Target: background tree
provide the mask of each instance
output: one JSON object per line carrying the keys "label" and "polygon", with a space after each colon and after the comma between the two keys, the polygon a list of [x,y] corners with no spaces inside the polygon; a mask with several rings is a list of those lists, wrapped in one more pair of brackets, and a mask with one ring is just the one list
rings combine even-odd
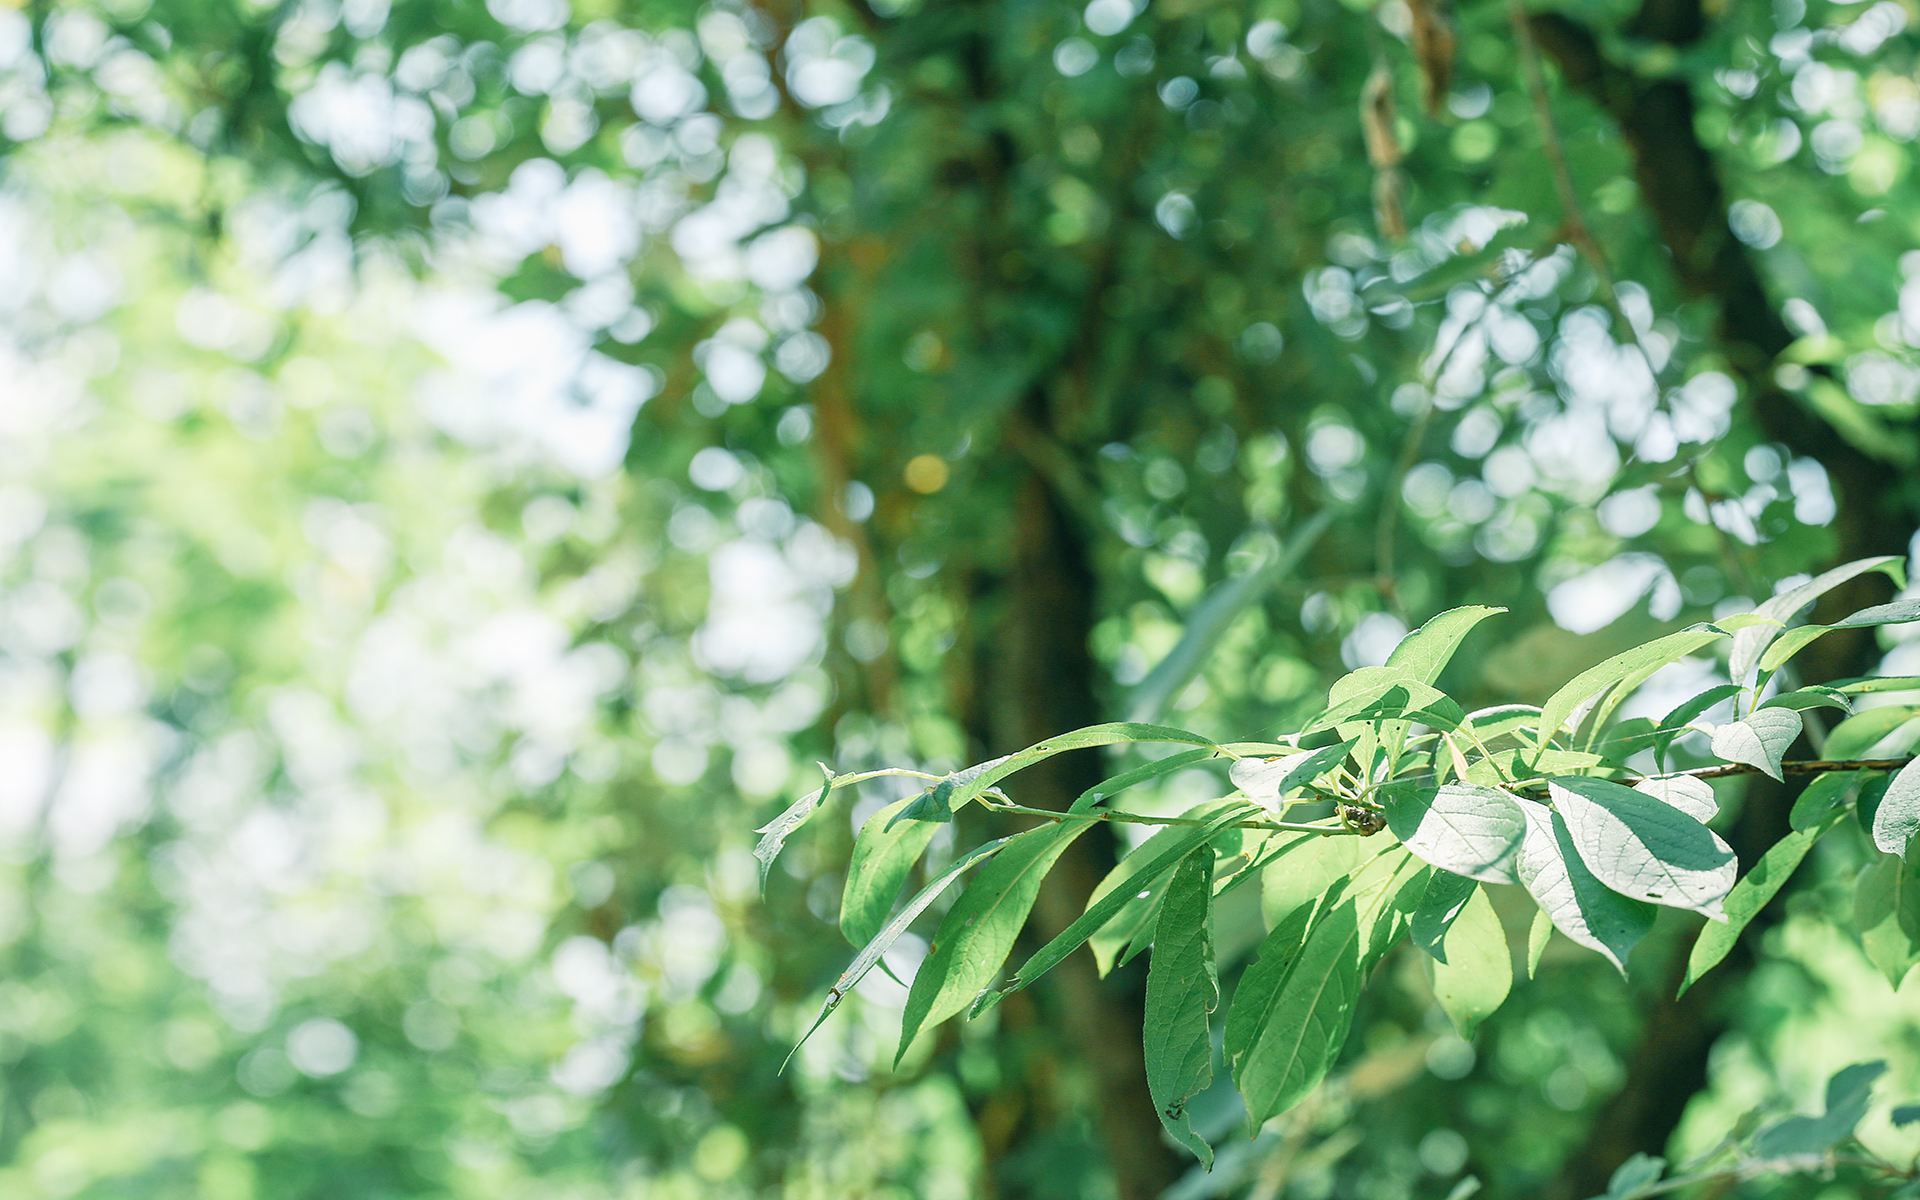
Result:
{"label": "background tree", "polygon": [[[778,1060],[849,949],[825,938],[852,823],[800,838],[758,903],[748,831],[833,766],[960,765],[1114,715],[1163,716],[1218,734],[1291,729],[1347,667],[1379,660],[1410,625],[1463,602],[1509,607],[1504,643],[1453,666],[1447,687],[1467,705],[1544,696],[1583,666],[1672,624],[1750,608],[1775,580],[1908,546],[1919,517],[1914,38],[1901,5],[1135,4],[216,3],[36,4],[0,15],[10,362],[6,695],[20,769],[9,794],[8,1042],[0,1162],[28,1195],[301,1195],[353,1181],[366,1195],[764,1191],[1156,1195],[1190,1170],[1154,1120],[1136,1056],[1143,964],[1100,986],[1080,960],[1005,1005],[986,1032],[946,1030],[890,1070],[893,992],[785,1077]],[[1544,975],[1472,1046],[1446,1031],[1415,976],[1368,1004],[1343,1069],[1212,1178],[1264,1194],[1408,1194],[1471,1171],[1495,1194],[1592,1194],[1630,1153],[1708,1142],[1736,1110],[1912,1040],[1911,1022],[1842,934],[1858,859],[1824,845],[1764,936],[1675,1003],[1687,940],[1663,923],[1632,986],[1585,960]],[[1040,895],[1037,934],[1065,927],[1126,840],[1080,839]],[[1787,796],[1750,786],[1723,828],[1744,862],[1784,830]],[[1021,802],[1059,808],[1112,768],[1086,754],[1022,776]],[[1888,649],[1868,630],[1815,643],[1808,679],[1866,674]],[[1174,775],[1153,802],[1201,799],[1200,781]]]}

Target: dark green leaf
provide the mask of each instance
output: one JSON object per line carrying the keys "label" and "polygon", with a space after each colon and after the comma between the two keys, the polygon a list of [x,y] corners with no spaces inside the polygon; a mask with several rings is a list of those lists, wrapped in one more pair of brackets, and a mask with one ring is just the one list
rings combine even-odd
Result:
{"label": "dark green leaf", "polygon": [[1724,923],[1710,922],[1703,928],[1690,953],[1683,982],[1678,992],[1682,994],[1728,955],[1755,915],[1777,895],[1821,835],[1830,827],[1830,823],[1821,827],[1796,831],[1788,835],[1769,849],[1727,895],[1724,906],[1727,919]]}
{"label": "dark green leaf", "polygon": [[[1524,800],[1521,806],[1528,820],[1528,832],[1516,865],[1518,878],[1554,926],[1577,943],[1599,952],[1624,974],[1626,955],[1654,925],[1654,907],[1608,889],[1585,867],[1563,819],[1551,809]],[[1538,959],[1530,940],[1530,958]]]}
{"label": "dark green leaf", "polygon": [[1186,1110],[1191,1098],[1206,1087],[1213,1077],[1212,1046],[1208,1020],[1219,1000],[1210,926],[1213,878],[1213,853],[1204,845],[1183,858],[1172,875],[1156,926],[1144,1007],[1143,1034],[1148,1088],[1159,1118],[1172,1137],[1195,1154],[1209,1170],[1214,1156],[1210,1145],[1193,1130]]}
{"label": "dark green leaf", "polygon": [[1873,1061],[1848,1066],[1830,1079],[1826,1091],[1826,1112],[1818,1117],[1792,1116],[1781,1119],[1763,1128],[1755,1135],[1753,1146],[1755,1155],[1763,1159],[1824,1154],[1852,1134],[1870,1106],[1872,1087],[1886,1069],[1885,1062]]}
{"label": "dark green leaf", "polygon": [[[902,819],[911,806],[928,793],[892,802],[870,816],[856,835],[843,892],[840,925],[849,943],[858,946],[871,941],[886,920],[915,865],[935,834],[950,818],[943,805],[939,819]],[[950,781],[938,786],[951,788]]]}
{"label": "dark green leaf", "polygon": [[1725,920],[1721,905],[1736,878],[1737,864],[1731,848],[1698,820],[1643,792],[1607,780],[1573,777],[1550,780],[1550,792],[1556,811],[1564,821],[1582,861],[1597,879],[1613,891],[1637,900],[1697,911],[1715,920]]}

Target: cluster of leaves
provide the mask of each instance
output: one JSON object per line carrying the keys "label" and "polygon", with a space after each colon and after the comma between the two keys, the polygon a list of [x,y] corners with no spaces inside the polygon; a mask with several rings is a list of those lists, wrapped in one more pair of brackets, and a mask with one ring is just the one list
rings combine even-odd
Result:
{"label": "cluster of leaves", "polygon": [[[1851,563],[1777,595],[1757,609],[1659,637],[1578,674],[1539,706],[1511,704],[1467,712],[1435,684],[1469,632],[1501,609],[1473,605],[1444,612],[1402,640],[1383,665],[1356,669],[1331,687],[1326,706],[1299,730],[1273,742],[1219,742],[1182,729],[1132,722],[1087,727],[947,776],[878,811],[859,830],[847,875],[840,925],[861,952],[831,988],[815,1029],[949,886],[976,866],[982,871],[945,915],[908,993],[900,1053],[924,1030],[963,1011],[976,1016],[1090,943],[1102,974],[1151,947],[1144,1036],[1150,1092],[1168,1133],[1207,1162],[1212,1149],[1188,1124],[1187,1103],[1212,1080],[1220,968],[1210,937],[1213,907],[1227,894],[1257,880],[1267,931],[1225,1011],[1222,1048],[1253,1129],[1309,1094],[1339,1058],[1366,976],[1401,941],[1412,941],[1429,960],[1436,1000],[1465,1036],[1506,1000],[1515,960],[1488,889],[1517,884],[1537,906],[1523,962],[1533,972],[1554,929],[1621,969],[1663,905],[1707,917],[1687,968],[1687,987],[1712,968],[1820,838],[1856,816],[1882,855],[1859,884],[1859,933],[1873,959],[1895,982],[1920,956],[1920,771],[1907,756],[1920,738],[1920,678],[1866,678],[1787,687],[1792,655],[1830,630],[1920,621],[1920,601],[1893,601],[1828,624],[1788,625],[1823,593],[1865,572],[1883,571],[1903,584],[1901,563],[1890,556]],[[1082,915],[996,984],[1050,866],[1096,822],[1119,820],[1165,825],[1131,851],[1093,893]],[[1792,831],[1742,877],[1732,848],[1709,826],[1720,810],[1711,779],[1751,774],[1812,776],[1793,808]],[[1015,804],[997,785],[1051,755],[1128,743],[1185,743],[1193,747],[1111,777],[1059,812]],[[960,854],[897,910],[893,906],[934,835],[970,803],[1045,823]],[[1731,678],[1654,719],[1614,719],[1623,702],[1660,670],[1723,643]],[[1225,763],[1233,792],[1176,816],[1147,817],[1113,805],[1130,787],[1205,764]],[[921,774],[892,769],[828,779],[762,830],[761,864],[838,789],[880,776]],[[1818,708],[1839,711],[1820,760],[1785,759]],[[1670,770],[1679,737],[1704,733],[1714,765]],[[1854,710],[1857,697],[1914,693],[1916,699]],[[1733,719],[1711,726],[1703,718],[1726,708]]]}

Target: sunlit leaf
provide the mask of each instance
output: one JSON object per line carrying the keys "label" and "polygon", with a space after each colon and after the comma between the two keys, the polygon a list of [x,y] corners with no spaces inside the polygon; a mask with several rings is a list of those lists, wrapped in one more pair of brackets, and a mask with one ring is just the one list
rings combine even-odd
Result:
{"label": "sunlit leaf", "polygon": [[1435,997],[1462,1037],[1471,1038],[1480,1023],[1500,1007],[1512,987],[1512,960],[1505,932],[1485,888],[1475,887],[1444,937],[1443,951],[1433,968]]}
{"label": "sunlit leaf", "polygon": [[1781,766],[1785,753],[1803,730],[1803,718],[1799,712],[1788,708],[1761,708],[1742,719],[1717,727],[1710,740],[1711,752],[1724,761],[1754,766],[1777,780],[1784,778]]}
{"label": "sunlit leaf", "polygon": [[1724,923],[1709,922],[1701,931],[1690,953],[1680,990],[1682,994],[1728,955],[1755,916],[1778,894],[1822,834],[1833,824],[1830,820],[1826,825],[1792,832],[1767,850],[1729,892],[1723,904],[1727,919]]}
{"label": "sunlit leaf", "polygon": [[1914,759],[1894,775],[1874,814],[1871,830],[1874,843],[1885,854],[1901,854],[1907,851],[1920,831],[1920,759]]}
{"label": "sunlit leaf", "polygon": [[[1903,581],[1904,560],[1901,556],[1887,555],[1857,560],[1832,569],[1801,584],[1781,592],[1758,606],[1756,614],[1780,623],[1790,621],[1826,592],[1860,575],[1877,570],[1888,572],[1898,584]],[[1736,682],[1745,679],[1761,661],[1762,655],[1781,632],[1781,624],[1757,624],[1735,632],[1730,655],[1730,674]]]}
{"label": "sunlit leaf", "polygon": [[1659,638],[1611,658],[1579,674],[1555,692],[1543,706],[1539,727],[1542,744],[1561,731],[1578,706],[1607,688],[1629,677],[1670,664],[1726,635],[1723,630],[1710,626],[1695,626]]}
{"label": "sunlit leaf", "polygon": [[1507,612],[1506,608],[1471,605],[1448,610],[1437,615],[1402,640],[1389,655],[1385,666],[1406,672],[1421,682],[1434,683],[1454,655],[1465,636],[1478,624],[1489,617]]}
{"label": "sunlit leaf", "polygon": [[1516,882],[1513,861],[1525,836],[1526,822],[1517,798],[1496,788],[1454,783],[1435,789],[1411,788],[1389,793],[1385,806],[1389,828],[1417,857],[1448,872],[1487,882]]}
{"label": "sunlit leaf", "polygon": [[[1528,821],[1528,832],[1516,865],[1519,880],[1552,923],[1574,942],[1600,953],[1624,974],[1626,956],[1652,927],[1656,915],[1653,907],[1610,890],[1591,874],[1579,855],[1563,818],[1547,807],[1524,800],[1522,806]],[[1537,962],[1537,950],[1530,938],[1530,958]]]}
{"label": "sunlit leaf", "polygon": [[1720,906],[1736,879],[1737,864],[1731,848],[1700,821],[1648,794],[1611,781],[1592,778],[1563,778],[1550,781],[1550,792],[1556,812],[1562,817],[1583,862],[1596,878],[1616,892],[1640,901],[1692,910],[1716,920],[1725,919]]}
{"label": "sunlit leaf", "polygon": [[1687,775],[1646,778],[1635,784],[1634,789],[1653,797],[1704,823],[1716,816],[1719,808],[1717,797],[1710,781]]}

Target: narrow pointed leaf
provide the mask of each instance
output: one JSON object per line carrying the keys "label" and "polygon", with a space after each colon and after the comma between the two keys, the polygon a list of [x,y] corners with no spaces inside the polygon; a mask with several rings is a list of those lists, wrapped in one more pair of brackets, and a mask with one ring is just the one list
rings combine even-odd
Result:
{"label": "narrow pointed leaf", "polygon": [[1091,827],[1091,822],[1071,822],[1022,833],[984,868],[945,915],[909,990],[896,1060],[904,1054],[916,1035],[965,1009],[999,972],[1032,908],[1047,873],[1073,841]]}
{"label": "narrow pointed leaf", "polygon": [[[890,803],[869,817],[856,835],[843,892],[840,925],[850,945],[864,945],[872,939],[884,923],[919,858],[950,816],[942,805],[938,818],[907,819],[908,810],[935,789]],[[949,782],[938,786],[950,788]]]}
{"label": "narrow pointed leaf", "polygon": [[1213,853],[1204,845],[1183,858],[1174,871],[1156,925],[1144,1005],[1143,1036],[1148,1087],[1159,1118],[1170,1135],[1211,1169],[1214,1151],[1193,1129],[1186,1110],[1189,1101],[1213,1080],[1213,1067],[1209,1017],[1219,1003],[1211,931]]}
{"label": "narrow pointed leaf", "polygon": [[1698,820],[1647,794],[1608,780],[1572,777],[1550,780],[1549,789],[1556,811],[1562,817],[1580,857],[1592,874],[1610,889],[1633,899],[1699,912],[1715,920],[1725,920],[1721,905],[1736,879],[1737,863],[1731,847]]}
{"label": "narrow pointed leaf", "polygon": [[826,779],[821,787],[803,796],[772,820],[754,831],[763,835],[752,852],[758,863],[760,888],[764,895],[769,873],[787,838],[807,821],[829,798],[835,783],[835,776],[829,768],[821,764]]}
{"label": "narrow pointed leaf", "polygon": [[1609,659],[1581,673],[1554,693],[1542,708],[1539,732],[1542,745],[1560,731],[1579,705],[1631,675],[1665,666],[1726,635],[1723,630],[1710,626],[1695,626],[1659,638]]}
{"label": "narrow pointed leaf", "polygon": [[1386,666],[1407,672],[1423,683],[1434,684],[1467,634],[1484,619],[1508,611],[1502,607],[1471,605],[1443,611],[1403,639],[1389,655]]}
{"label": "narrow pointed leaf", "polygon": [[[1116,887],[1026,960],[999,990],[983,994],[972,1010],[977,1014],[1011,993],[1025,987],[1057,965],[1082,944],[1137,893],[1134,887]],[[1139,888],[1144,888],[1172,870],[1183,857],[1236,822],[1259,814],[1260,810],[1252,804],[1232,804],[1211,818],[1205,825],[1180,827],[1180,836],[1150,860],[1142,863],[1134,879]]]}
{"label": "narrow pointed leaf", "polygon": [[1243,758],[1235,761],[1229,771],[1230,781],[1251,800],[1273,810],[1288,795],[1330,771],[1346,758],[1355,743],[1350,739],[1329,746],[1274,758]]}
{"label": "narrow pointed leaf", "polygon": [[1785,708],[1800,711],[1818,707],[1833,708],[1850,715],[1854,710],[1848,694],[1831,687],[1816,685],[1812,685],[1771,696],[1762,704],[1762,708]]}
{"label": "narrow pointed leaf", "polygon": [[1820,836],[1831,826],[1830,822],[1819,828],[1795,831],[1772,846],[1736,884],[1725,900],[1726,922],[1708,924],[1703,928],[1690,953],[1683,982],[1678,992],[1682,994],[1728,955],[1752,920],[1781,890]]}
{"label": "narrow pointed leaf", "polygon": [[1920,621],[1920,598],[1896,601],[1862,610],[1832,624],[1800,626],[1787,631],[1767,649],[1759,662],[1763,672],[1775,671],[1801,649],[1828,633],[1836,630],[1873,627]]}
{"label": "narrow pointed leaf", "polygon": [[1782,624],[1791,620],[1826,592],[1860,575],[1877,570],[1885,571],[1900,583],[1904,573],[1904,561],[1901,556],[1887,555],[1848,562],[1772,597],[1757,607],[1755,614],[1769,620],[1735,632],[1730,654],[1730,675],[1736,681],[1745,679],[1760,662],[1762,654],[1782,631]]}
{"label": "narrow pointed leaf", "polygon": [[1008,837],[986,843],[964,854],[914,896],[902,909],[884,924],[837,979],[819,1013],[782,1064],[782,1070],[809,1038],[844,1001],[846,997],[873,968],[919,915],[954,881],[974,866],[998,853],[1014,838]]}

